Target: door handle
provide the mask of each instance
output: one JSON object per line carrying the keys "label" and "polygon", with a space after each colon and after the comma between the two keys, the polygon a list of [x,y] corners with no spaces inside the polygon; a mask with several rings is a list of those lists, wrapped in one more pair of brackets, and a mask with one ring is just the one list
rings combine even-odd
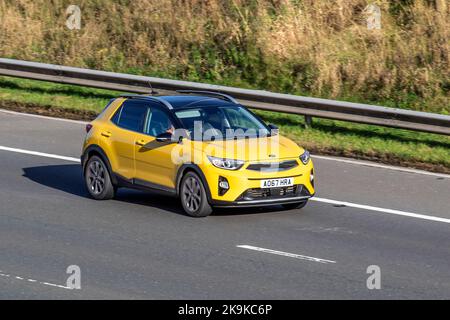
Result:
{"label": "door handle", "polygon": [[105,132],[101,132],[101,135],[105,137],[111,137],[112,133],[108,131],[103,131]]}
{"label": "door handle", "polygon": [[134,143],[136,143],[136,145],[143,146],[147,145],[146,144],[145,140],[138,140]]}

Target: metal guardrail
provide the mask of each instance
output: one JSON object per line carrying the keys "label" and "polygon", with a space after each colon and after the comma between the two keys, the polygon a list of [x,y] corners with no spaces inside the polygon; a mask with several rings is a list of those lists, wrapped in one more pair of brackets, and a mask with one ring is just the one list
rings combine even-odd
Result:
{"label": "metal guardrail", "polygon": [[298,96],[294,95],[274,93],[260,90],[253,90],[199,83],[151,77],[101,71],[25,61],[0,58],[0,75],[91,87],[123,91],[135,93],[150,93],[149,81],[154,89],[173,91],[180,90],[200,90],[215,91],[230,95],[237,99],[242,104],[251,108],[302,115],[308,120],[315,117],[391,127],[439,134],[450,135],[450,116],[438,114],[348,102]]}

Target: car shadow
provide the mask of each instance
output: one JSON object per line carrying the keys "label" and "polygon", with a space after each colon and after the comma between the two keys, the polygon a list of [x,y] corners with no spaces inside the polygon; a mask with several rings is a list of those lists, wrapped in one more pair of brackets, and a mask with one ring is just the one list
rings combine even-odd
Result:
{"label": "car shadow", "polygon": [[[80,165],[73,164],[67,165],[51,165],[23,168],[23,176],[28,179],[39,184],[83,198],[92,199],[85,187]],[[156,208],[178,214],[186,216],[179,202],[172,197],[154,193],[124,188],[120,188],[113,200],[133,204]],[[219,216],[246,215],[275,212],[281,210],[279,206],[272,207],[240,208],[215,209],[212,215]]]}
{"label": "car shadow", "polygon": [[231,208],[218,208],[214,209],[214,211],[212,215],[217,216],[236,216],[253,215],[257,215],[275,213],[280,213],[284,211],[281,206],[267,206],[265,207],[253,207]]}
{"label": "car shadow", "polygon": [[81,167],[78,165],[70,164],[72,165],[52,165],[42,166],[23,168],[23,176],[33,181],[42,185],[81,197],[89,198],[88,192],[84,186]]}
{"label": "car shadow", "polygon": [[[69,165],[51,165],[23,168],[23,176],[28,179],[39,184],[83,198],[92,199],[85,187],[83,179],[82,172],[80,165],[71,164]],[[150,193],[132,189],[120,188],[113,200],[152,207],[172,212],[181,215],[186,215],[181,207],[177,207],[179,201],[174,201],[173,197]]]}

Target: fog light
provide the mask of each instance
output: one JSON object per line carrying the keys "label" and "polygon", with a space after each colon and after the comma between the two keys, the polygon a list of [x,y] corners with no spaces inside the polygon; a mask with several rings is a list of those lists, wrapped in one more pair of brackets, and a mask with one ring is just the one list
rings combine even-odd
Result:
{"label": "fog light", "polygon": [[220,181],[219,183],[219,187],[223,189],[227,189],[228,191],[229,187],[228,182],[226,181]]}
{"label": "fog light", "polygon": [[230,188],[227,179],[221,176],[219,176],[219,182],[218,186],[219,192],[219,196],[221,196],[225,194],[229,189]]}
{"label": "fog light", "polygon": [[314,171],[312,168],[310,175],[310,181],[312,186],[314,187]]}

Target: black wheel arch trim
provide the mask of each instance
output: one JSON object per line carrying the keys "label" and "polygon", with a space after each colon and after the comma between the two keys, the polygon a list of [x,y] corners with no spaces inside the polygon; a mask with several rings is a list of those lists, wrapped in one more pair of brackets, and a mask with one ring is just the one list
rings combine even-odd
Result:
{"label": "black wheel arch trim", "polygon": [[89,159],[88,155],[92,152],[95,152],[100,155],[102,159],[106,165],[110,175],[111,181],[115,187],[118,183],[117,178],[113,171],[110,163],[105,151],[99,146],[95,144],[93,144],[86,148],[81,157],[81,162],[84,176],[84,172],[87,161]]}
{"label": "black wheel arch trim", "polygon": [[197,165],[193,164],[183,164],[178,170],[177,176],[176,179],[176,188],[177,196],[181,195],[180,194],[181,181],[183,176],[186,171],[187,170],[191,170],[195,172],[200,178],[206,191],[206,194],[208,202],[210,203],[212,202],[212,198],[210,189],[205,176],[202,171]]}

